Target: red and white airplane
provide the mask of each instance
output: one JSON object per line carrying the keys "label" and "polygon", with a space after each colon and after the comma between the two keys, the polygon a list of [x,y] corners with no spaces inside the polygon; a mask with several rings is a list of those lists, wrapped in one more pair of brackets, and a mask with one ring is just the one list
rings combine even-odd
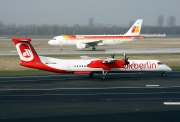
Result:
{"label": "red and white airplane", "polygon": [[144,37],[140,35],[141,28],[143,20],[142,19],[138,19],[127,32],[126,34],[122,35],[67,35],[57,36],[52,39],[48,42],[48,44],[56,46],[60,46],[62,51],[62,47],[65,46],[76,46],[78,50],[79,49],[83,49],[87,48],[92,47],[92,51],[93,50],[97,49],[95,48],[96,46],[111,45],[115,45],[128,42],[133,41],[140,38],[144,38]]}
{"label": "red and white airplane", "polygon": [[172,69],[158,60],[129,60],[126,57],[123,59],[118,60],[114,59],[114,55],[111,56],[111,58],[94,58],[85,56],[81,56],[81,59],[73,60],[75,59],[67,60],[59,59],[55,58],[40,56],[38,56],[38,55],[32,46],[30,42],[32,40],[29,38],[11,38],[14,43],[20,57],[21,61],[20,65],[27,67],[43,70],[59,73],[83,74],[87,74],[90,76],[88,77],[93,77],[94,72],[95,73],[102,73],[102,78],[105,79],[106,74],[109,72],[117,73],[128,72],[162,72],[163,74],[168,71],[171,71]]}

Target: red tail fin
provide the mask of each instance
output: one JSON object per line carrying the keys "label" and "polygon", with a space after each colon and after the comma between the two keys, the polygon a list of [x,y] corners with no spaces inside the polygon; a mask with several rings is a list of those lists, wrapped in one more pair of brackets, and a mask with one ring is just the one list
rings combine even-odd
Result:
{"label": "red tail fin", "polygon": [[49,71],[56,72],[66,73],[66,71],[64,70],[59,69],[51,67],[47,65],[46,65],[42,62],[41,61],[39,57],[36,52],[32,46],[30,42],[32,40],[29,38],[12,38],[12,40],[14,43],[18,52],[19,56],[21,60],[21,65],[24,66],[37,69]]}
{"label": "red tail fin", "polygon": [[20,58],[23,64],[24,63],[31,63],[29,62],[34,63],[38,63],[42,61],[40,59],[36,52],[32,46],[30,42],[32,40],[29,38],[12,38],[12,40],[14,43],[18,52]]}

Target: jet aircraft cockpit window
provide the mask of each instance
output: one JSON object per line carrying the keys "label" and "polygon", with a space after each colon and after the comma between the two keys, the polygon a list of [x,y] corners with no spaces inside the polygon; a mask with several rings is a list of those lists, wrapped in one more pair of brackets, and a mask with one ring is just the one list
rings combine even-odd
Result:
{"label": "jet aircraft cockpit window", "polygon": [[56,40],[56,38],[53,38],[53,40]]}
{"label": "jet aircraft cockpit window", "polygon": [[158,65],[163,65],[165,63],[161,62],[158,62]]}

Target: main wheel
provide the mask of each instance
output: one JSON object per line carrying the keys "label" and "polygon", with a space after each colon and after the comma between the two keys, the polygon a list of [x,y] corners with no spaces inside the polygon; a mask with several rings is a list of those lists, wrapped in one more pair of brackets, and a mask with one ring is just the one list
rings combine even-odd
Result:
{"label": "main wheel", "polygon": [[165,76],[165,72],[164,72],[160,75]]}
{"label": "main wheel", "polygon": [[102,79],[105,79],[106,78],[104,74],[102,77]]}
{"label": "main wheel", "polygon": [[91,72],[89,75],[89,78],[93,78],[94,76],[93,72],[92,74]]}
{"label": "main wheel", "polygon": [[96,50],[95,46],[94,48],[93,46],[92,51]]}
{"label": "main wheel", "polygon": [[60,46],[60,51],[63,51],[63,46]]}

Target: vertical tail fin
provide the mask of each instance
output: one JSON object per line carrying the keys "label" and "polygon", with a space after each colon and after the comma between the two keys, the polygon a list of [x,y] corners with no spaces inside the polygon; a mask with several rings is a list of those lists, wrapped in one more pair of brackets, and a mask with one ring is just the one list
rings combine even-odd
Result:
{"label": "vertical tail fin", "polygon": [[140,35],[141,28],[143,20],[144,19],[138,19],[128,31],[125,35],[130,36],[136,36]]}
{"label": "vertical tail fin", "polygon": [[18,52],[19,56],[21,60],[20,66],[21,65],[27,67],[43,70],[54,72],[66,73],[66,71],[64,70],[59,69],[51,67],[42,62],[40,58],[37,54],[30,42],[32,40],[29,38],[12,38],[12,42],[13,41]]}
{"label": "vertical tail fin", "polygon": [[42,61],[40,59],[36,52],[32,46],[30,42],[32,40],[29,38],[12,38],[12,42],[13,41],[18,52],[19,56],[21,60],[21,65],[29,63],[33,64],[31,63],[37,63]]}

